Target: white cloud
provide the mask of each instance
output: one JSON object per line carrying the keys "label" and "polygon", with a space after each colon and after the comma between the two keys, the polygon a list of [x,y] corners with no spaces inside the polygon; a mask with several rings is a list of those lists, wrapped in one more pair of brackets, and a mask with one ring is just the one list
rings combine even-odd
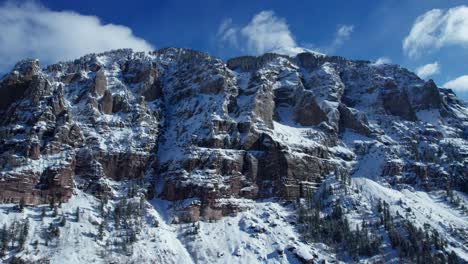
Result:
{"label": "white cloud", "polygon": [[297,45],[290,31],[285,19],[281,18],[275,16],[274,12],[270,11],[262,11],[253,17],[250,23],[241,29],[241,33],[247,41],[247,51],[259,54],[271,51],[281,51],[287,53],[293,53],[297,49]]}
{"label": "white cloud", "polygon": [[232,20],[230,18],[223,21],[218,30],[218,36],[222,42],[226,42],[230,44],[230,45],[234,47],[238,47],[238,38],[237,36],[239,29],[233,25]]}
{"label": "white cloud", "polygon": [[420,16],[415,21],[409,34],[403,41],[403,49],[406,54],[413,58],[417,57],[425,53],[439,49],[444,46],[457,45],[468,47],[468,6],[463,5],[446,10],[436,9],[431,10]]}
{"label": "white cloud", "polygon": [[468,92],[468,75],[464,75],[449,81],[444,84],[443,83],[443,87],[452,89],[456,91],[463,92]]}
{"label": "white cloud", "polygon": [[[235,26],[231,19],[227,19],[222,22],[218,30],[217,37],[221,44],[227,44],[232,47],[246,53],[254,55],[259,55],[264,53],[271,52],[289,55],[294,55],[301,52],[312,52],[321,54],[315,46],[308,44],[303,45],[307,47],[312,47],[312,49],[299,46],[293,36],[285,19],[276,16],[273,11],[262,11],[256,14],[248,24],[242,27]],[[333,52],[351,37],[350,36],[354,29],[354,25],[342,25],[337,28],[334,39],[327,47],[320,49],[329,52]]]}
{"label": "white cloud", "polygon": [[23,4],[19,4],[12,2],[6,2],[0,6],[0,71],[7,71],[18,60],[28,57],[38,58],[47,64],[61,60],[73,59],[88,53],[100,52],[120,48],[130,48],[141,51],[153,49],[152,45],[140,38],[134,36],[130,28],[124,26],[111,24],[103,24],[96,16],[87,16],[68,11],[52,11],[34,2],[27,2]]}
{"label": "white cloud", "polygon": [[226,43],[244,52],[254,55],[262,54],[268,52],[272,52],[289,55],[294,55],[301,52],[311,51],[298,46],[293,36],[285,19],[276,16],[273,11],[262,11],[254,16],[250,22],[243,27],[238,27],[234,26],[231,19],[225,20],[220,26],[218,32],[218,37],[221,43]]}
{"label": "white cloud", "polygon": [[352,25],[340,25],[337,30],[335,36],[335,38],[333,42],[329,48],[328,48],[330,52],[333,52],[338,48],[343,45],[344,42],[350,38],[351,34],[354,30],[354,26]]}
{"label": "white cloud", "polygon": [[433,63],[430,63],[419,67],[416,69],[416,73],[420,78],[425,79],[430,76],[437,74],[440,72],[440,67],[437,61]]}
{"label": "white cloud", "polygon": [[374,65],[378,65],[389,64],[392,62],[391,59],[390,59],[387,57],[381,57],[377,59],[374,63]]}
{"label": "white cloud", "polygon": [[349,37],[353,31],[354,30],[354,26],[352,25],[342,25],[338,28],[337,33],[337,38],[343,39],[344,38],[349,38]]}

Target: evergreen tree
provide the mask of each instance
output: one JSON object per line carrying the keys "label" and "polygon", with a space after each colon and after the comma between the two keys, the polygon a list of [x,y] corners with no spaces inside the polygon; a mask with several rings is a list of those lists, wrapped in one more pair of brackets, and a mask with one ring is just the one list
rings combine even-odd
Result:
{"label": "evergreen tree", "polygon": [[377,235],[377,230],[371,229],[368,223],[363,221],[360,227],[359,225],[354,232],[350,230],[348,221],[344,215],[344,211],[341,205],[342,201],[339,199],[335,201],[331,211],[328,215],[321,217],[322,199],[327,199],[333,192],[333,188],[326,187],[315,204],[307,207],[300,205],[298,209],[298,220],[300,231],[304,234],[304,238],[309,241],[319,242],[323,242],[329,245],[344,249],[352,257],[357,260],[360,255],[373,256],[379,252],[379,248],[383,241],[381,236]]}
{"label": "evergreen tree", "polygon": [[80,207],[77,207],[76,210],[75,214],[76,220],[78,223],[80,220]]}
{"label": "evergreen tree", "polygon": [[449,255],[448,258],[448,264],[459,264],[459,260],[458,257],[454,251],[452,250]]}
{"label": "evergreen tree", "polygon": [[10,226],[8,231],[11,244],[11,247],[14,248],[16,240],[15,234],[16,236],[18,228],[18,223],[16,219]]}
{"label": "evergreen tree", "polygon": [[101,198],[100,202],[99,211],[101,216],[104,216],[105,212],[105,205],[103,200]]}
{"label": "evergreen tree", "polygon": [[62,228],[63,227],[66,225],[66,220],[65,216],[62,215],[60,219],[59,224]]}
{"label": "evergreen tree", "polygon": [[119,227],[122,214],[121,204],[120,202],[115,206],[114,211],[114,220],[116,227]]}
{"label": "evergreen tree", "polygon": [[41,214],[41,220],[43,221],[46,215],[46,211],[45,207],[42,207]]}
{"label": "evergreen tree", "polygon": [[32,244],[33,248],[36,249],[38,248],[38,244],[39,244],[38,240],[35,240]]}
{"label": "evergreen tree", "polygon": [[60,229],[52,223],[50,223],[49,226],[46,231],[46,240],[49,241],[50,241],[54,238],[58,238],[60,235]]}
{"label": "evergreen tree", "polygon": [[382,213],[383,207],[383,205],[381,199],[378,199],[377,205],[376,207],[377,213],[380,213],[378,214]]}
{"label": "evergreen tree", "polygon": [[58,215],[58,210],[57,206],[55,206],[53,207],[53,211],[52,215],[53,217],[57,217]]}
{"label": "evergreen tree", "polygon": [[98,240],[102,240],[104,236],[104,234],[106,223],[104,219],[100,224],[98,229],[98,233],[97,238]]}
{"label": "evergreen tree", "polygon": [[25,244],[27,240],[28,232],[29,234],[29,219],[27,218],[21,226],[20,231],[19,229],[18,245],[20,249],[23,249]]}
{"label": "evergreen tree", "polygon": [[51,196],[50,201],[49,199],[49,204],[50,210],[53,210],[55,206],[55,196]]}
{"label": "evergreen tree", "polygon": [[144,215],[144,211],[145,205],[146,200],[144,196],[142,196],[140,197],[139,206],[139,215],[142,217]]}
{"label": "evergreen tree", "polygon": [[9,234],[8,229],[6,224],[5,223],[0,231],[0,255],[2,258],[5,254],[8,248],[9,240]]}
{"label": "evergreen tree", "polygon": [[19,202],[19,203],[18,207],[20,212],[22,212],[24,210],[25,204],[25,199],[22,197]]}

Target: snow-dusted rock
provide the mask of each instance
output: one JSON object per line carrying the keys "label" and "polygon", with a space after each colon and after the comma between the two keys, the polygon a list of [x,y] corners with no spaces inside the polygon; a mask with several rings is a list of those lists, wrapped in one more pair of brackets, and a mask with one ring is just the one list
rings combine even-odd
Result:
{"label": "snow-dusted rock", "polygon": [[[60,154],[64,158],[74,156],[83,149],[90,149],[85,156],[79,155],[77,161],[80,166],[72,171],[86,178],[93,176],[117,179],[141,178],[145,175],[158,175],[163,179],[161,195],[167,199],[176,200],[196,197],[209,200],[227,197],[267,197],[276,196],[290,198],[300,196],[304,189],[334,171],[347,169],[334,160],[327,148],[339,145],[341,135],[349,130],[382,142],[381,133],[391,137],[392,124],[406,127],[401,132],[410,135],[411,127],[417,127],[423,121],[436,125],[440,122],[454,122],[462,131],[466,117],[466,109],[463,103],[447,100],[432,81],[425,82],[406,70],[394,65],[374,65],[364,61],[352,61],[337,57],[329,57],[304,53],[294,58],[269,53],[259,57],[242,57],[223,62],[206,54],[190,50],[169,48],[149,53],[134,53],[128,49],[99,54],[90,54],[73,62],[59,63],[41,71],[36,60],[20,62],[2,82],[1,91],[19,89],[3,111],[7,113],[16,113],[2,119],[4,150],[8,152],[21,146],[18,159],[31,159],[40,161],[43,167],[38,169],[40,173],[51,165],[43,162],[50,154]],[[20,166],[4,162],[3,176],[21,170]],[[429,111],[436,119],[419,121],[424,113]],[[414,171],[414,165],[406,164],[407,171]],[[103,167],[99,171],[91,166]]]}
{"label": "snow-dusted rock", "polygon": [[[172,222],[222,221],[250,208],[241,201],[272,197],[287,200],[296,200],[312,192],[328,177],[382,178],[386,183],[395,185],[406,184],[429,191],[453,188],[466,192],[468,172],[468,109],[466,103],[458,99],[451,90],[439,88],[431,81],[425,82],[409,71],[396,65],[376,65],[366,61],[356,61],[304,52],[293,57],[269,53],[258,57],[240,57],[224,62],[207,54],[187,49],[167,48],[147,53],[122,50],[87,55],[74,61],[58,63],[41,70],[37,60],[22,61],[0,81],[0,202],[17,203],[23,199],[28,204],[43,204],[55,199],[67,202],[79,188],[98,197],[121,197],[115,186],[130,180],[144,182],[149,188],[147,196],[170,201],[175,206],[170,210]],[[231,236],[222,251],[209,251],[199,254],[195,262],[211,261],[215,255],[227,262],[235,259],[252,260],[255,252],[260,263],[266,258],[283,259],[290,257],[309,261],[315,253],[298,244],[289,252],[286,234],[281,234],[281,245],[267,245],[271,252],[265,252],[258,243],[251,249]],[[266,230],[250,234],[263,243],[263,233],[276,233],[275,229],[253,225],[255,230]],[[164,258],[175,252],[165,249],[163,260],[177,262],[175,258]],[[198,240],[187,244],[200,245]]]}

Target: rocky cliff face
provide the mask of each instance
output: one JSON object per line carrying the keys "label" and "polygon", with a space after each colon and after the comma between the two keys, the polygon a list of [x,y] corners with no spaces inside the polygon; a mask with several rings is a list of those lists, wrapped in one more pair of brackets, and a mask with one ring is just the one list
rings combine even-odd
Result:
{"label": "rocky cliff face", "polygon": [[412,73],[396,65],[375,65],[369,62],[305,53],[293,57],[271,54],[255,57],[239,57],[225,62],[200,52],[183,49],[167,48],[148,53],[140,53],[124,50],[88,55],[72,62],[60,63],[41,69],[37,60],[21,61],[0,82],[0,193],[1,203],[16,202],[23,198],[27,204],[47,203],[51,198],[68,201],[76,187],[97,195],[108,189],[106,179],[117,181],[141,179],[155,188],[157,197],[172,201],[189,200],[183,220],[216,219],[237,210],[236,202],[226,202],[226,198],[245,198],[252,199],[274,197],[293,200],[313,191],[322,180],[332,175],[343,177],[355,176],[384,177],[392,184],[409,184],[427,189],[456,188],[466,193],[468,172],[468,107],[449,90],[439,88],[431,81],[425,82]]}
{"label": "rocky cliff face", "polygon": [[[438,87],[431,81],[423,81],[407,70],[396,65],[377,65],[369,62],[305,53],[293,57],[271,54],[255,57],[238,57],[226,62],[203,53],[185,49],[167,48],[144,54],[125,50],[88,55],[71,62],[60,63],[41,68],[37,60],[20,61],[0,82],[0,204],[0,225],[9,228],[0,230],[0,234],[10,234],[12,239],[7,244],[0,240],[0,261],[10,262],[23,260],[29,263],[134,263],[308,263],[346,259],[322,243],[306,243],[294,206],[300,207],[307,201],[322,199],[322,212],[325,216],[338,207],[351,227],[363,224],[363,219],[378,227],[373,235],[388,236],[373,205],[384,201],[388,213],[426,230],[433,230],[446,243],[444,251],[435,251],[433,255],[443,258],[453,253],[465,262],[468,258],[463,244],[468,240],[466,209],[468,169],[468,107],[452,91]],[[384,238],[378,253],[362,262],[398,262],[398,250]]]}

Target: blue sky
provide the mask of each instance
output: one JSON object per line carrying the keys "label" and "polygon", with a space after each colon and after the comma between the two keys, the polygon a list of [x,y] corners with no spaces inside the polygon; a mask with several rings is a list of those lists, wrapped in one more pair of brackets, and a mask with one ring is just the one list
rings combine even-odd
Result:
{"label": "blue sky", "polygon": [[[459,0],[385,0],[339,1],[335,0],[319,1],[157,1],[91,1],[87,0],[73,1],[46,0],[40,1],[0,1],[0,28],[9,30],[0,30],[0,57],[6,58],[0,65],[0,72],[6,72],[13,62],[24,57],[38,57],[45,63],[51,63],[56,60],[69,59],[90,52],[127,46],[136,49],[147,49],[171,46],[190,48],[207,52],[224,59],[245,54],[256,55],[273,49],[287,53],[298,48],[306,48],[329,54],[338,55],[354,59],[383,60],[399,64],[419,73],[420,77],[434,79],[438,85],[451,84],[458,94],[468,100],[468,2]],[[408,43],[405,49],[403,44],[406,37]],[[57,47],[66,45],[69,49]],[[93,16],[99,20],[89,19]]]}

